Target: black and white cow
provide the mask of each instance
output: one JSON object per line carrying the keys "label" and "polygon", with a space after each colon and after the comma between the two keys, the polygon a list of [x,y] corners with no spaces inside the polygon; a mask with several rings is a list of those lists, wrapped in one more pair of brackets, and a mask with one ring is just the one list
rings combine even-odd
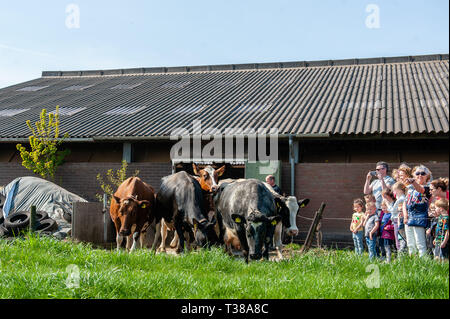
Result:
{"label": "black and white cow", "polygon": [[268,183],[264,183],[266,187],[270,190],[273,196],[282,200],[282,201],[287,207],[289,211],[289,217],[290,225],[287,225],[285,222],[277,224],[274,235],[274,246],[276,250],[277,254],[279,260],[283,259],[282,252],[282,232],[284,227],[287,236],[296,236],[299,230],[298,229],[296,219],[299,209],[305,207],[309,203],[309,199],[302,199],[299,202],[295,196],[282,196],[277,193],[273,189]]}
{"label": "black and white cow", "polygon": [[208,215],[203,204],[202,190],[198,181],[186,172],[182,171],[162,178],[160,189],[156,195],[155,206],[156,211],[155,216],[157,227],[155,235],[153,250],[161,234],[160,227],[163,221],[170,228],[174,228],[178,236],[179,243],[177,252],[183,252],[185,240],[184,232],[193,234],[195,241],[198,246],[203,247],[217,242],[218,238],[214,227],[216,222],[208,220]]}
{"label": "black and white cow", "polygon": [[247,179],[229,183],[222,183],[215,197],[215,204],[218,222],[221,230],[220,233],[224,243],[228,245],[234,243],[239,245],[243,252],[246,262],[248,262],[249,257],[254,260],[263,258],[268,259],[269,255],[269,247],[273,237],[275,227],[282,219],[289,225],[289,213],[287,209],[279,209],[284,205],[279,198],[275,198],[262,181],[254,179]]}
{"label": "black and white cow", "polygon": [[[299,213],[299,209],[304,207],[309,203],[309,199],[302,199],[299,202],[295,196],[283,196],[274,191],[272,187],[267,182],[262,182],[272,194],[276,202],[278,213],[283,217],[280,224],[279,222],[275,229],[273,239],[274,246],[276,250],[278,259],[279,260],[283,259],[282,252],[282,234],[283,228],[287,236],[296,236],[298,233],[298,229],[296,219],[297,214]],[[241,249],[239,239],[230,233],[223,237],[227,240],[228,248],[232,246],[237,249]],[[246,179],[224,179],[219,182],[220,186],[224,185],[225,186],[231,183],[246,181]]]}

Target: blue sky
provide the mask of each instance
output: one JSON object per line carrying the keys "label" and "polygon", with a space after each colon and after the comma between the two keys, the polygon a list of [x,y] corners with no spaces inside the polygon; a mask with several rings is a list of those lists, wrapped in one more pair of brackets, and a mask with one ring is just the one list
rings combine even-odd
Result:
{"label": "blue sky", "polygon": [[[74,70],[193,65],[269,62],[354,58],[449,53],[449,5],[447,0],[408,1],[404,0],[372,1],[341,0],[305,1],[295,0],[193,0],[187,1],[175,0],[159,1],[129,0],[125,1],[81,0],[59,0],[23,1],[0,0],[0,88],[40,77],[42,70]],[[66,7],[74,3],[79,9],[79,28],[68,28],[66,22],[69,17],[73,23],[73,11],[66,13]],[[378,28],[368,27],[366,21],[375,17],[379,23]],[[371,4],[376,5],[378,12],[365,9]]]}

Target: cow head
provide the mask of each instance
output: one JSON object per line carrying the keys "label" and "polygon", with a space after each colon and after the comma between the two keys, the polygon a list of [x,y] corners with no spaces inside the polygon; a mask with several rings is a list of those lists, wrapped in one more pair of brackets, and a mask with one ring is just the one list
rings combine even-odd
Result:
{"label": "cow head", "polygon": [[309,199],[303,199],[299,201],[298,202],[295,196],[289,196],[285,199],[285,203],[289,211],[289,214],[290,226],[289,226],[283,222],[283,224],[286,228],[286,232],[288,236],[296,236],[298,233],[298,229],[296,223],[296,217],[299,211],[299,209],[304,207],[309,203]]}
{"label": "cow head", "polygon": [[[243,245],[244,250],[247,250],[251,259],[256,260],[264,257],[268,260],[269,249],[269,245],[273,238],[274,230],[277,223],[281,221],[281,216],[279,215],[269,217],[254,209],[253,209],[250,214],[246,217],[240,214],[232,214],[231,217],[236,225],[236,229],[240,240]],[[263,244],[265,248],[264,253],[262,250]]]}
{"label": "cow head", "polygon": [[197,175],[197,179],[201,186],[202,190],[211,193],[215,193],[219,189],[218,180],[219,177],[222,176],[225,170],[225,166],[220,167],[219,169],[215,169],[209,165],[202,169],[199,169],[195,163],[193,163],[193,170],[195,175]]}
{"label": "cow head", "polygon": [[150,205],[150,201],[146,200],[138,200],[136,196],[129,195],[124,198],[120,198],[114,195],[113,196],[114,199],[119,206],[118,212],[118,216],[121,222],[121,227],[118,233],[122,236],[129,236],[131,233],[131,229],[132,225],[136,224],[139,213],[143,213],[149,216]]}
{"label": "cow head", "polygon": [[219,240],[215,228],[216,221],[214,217],[208,221],[206,218],[198,221],[194,218],[193,223],[194,236],[196,243],[199,247],[205,247],[218,242]]}

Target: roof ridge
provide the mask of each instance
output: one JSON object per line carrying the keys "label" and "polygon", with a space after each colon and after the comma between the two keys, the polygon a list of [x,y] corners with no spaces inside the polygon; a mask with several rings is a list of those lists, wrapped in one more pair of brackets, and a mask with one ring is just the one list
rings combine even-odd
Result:
{"label": "roof ridge", "polygon": [[83,76],[129,75],[144,74],[179,73],[203,72],[218,71],[256,70],[267,69],[276,69],[293,68],[310,67],[333,66],[357,65],[403,63],[408,62],[425,62],[432,61],[449,60],[449,53],[445,54],[436,54],[409,56],[386,57],[364,58],[329,60],[302,61],[282,62],[255,63],[237,64],[208,65],[192,66],[156,67],[101,70],[62,71],[42,71],[42,77],[57,77],[68,76],[72,77]]}

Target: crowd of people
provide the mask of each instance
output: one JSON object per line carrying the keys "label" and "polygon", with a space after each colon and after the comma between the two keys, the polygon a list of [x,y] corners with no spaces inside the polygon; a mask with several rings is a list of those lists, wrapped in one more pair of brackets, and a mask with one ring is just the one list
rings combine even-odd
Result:
{"label": "crowd of people", "polygon": [[392,176],[389,175],[389,165],[385,162],[378,162],[375,170],[367,173],[364,189],[364,199],[358,198],[353,201],[353,213],[350,228],[354,243],[356,254],[362,255],[364,251],[364,242],[366,243],[370,259],[379,258],[387,263],[391,262],[393,253],[399,256],[406,253],[410,255],[417,254],[421,257],[432,256],[437,260],[448,260],[448,244],[449,236],[448,223],[449,201],[448,178],[439,178],[433,180],[431,171],[425,166],[421,165],[411,168],[406,164],[402,164],[392,171]]}

